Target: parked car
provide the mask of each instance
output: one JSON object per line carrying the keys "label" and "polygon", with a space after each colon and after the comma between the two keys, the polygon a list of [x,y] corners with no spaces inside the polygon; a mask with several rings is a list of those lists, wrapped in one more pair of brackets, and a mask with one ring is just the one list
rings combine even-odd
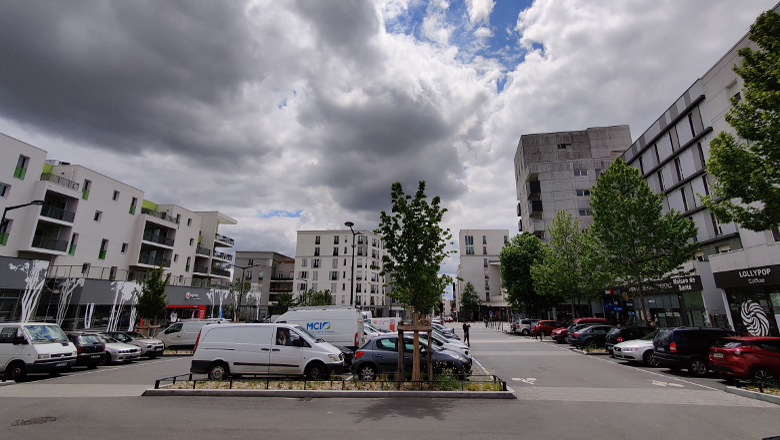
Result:
{"label": "parked car", "polygon": [[450,316],[446,316],[448,317],[445,317],[445,322],[451,323],[449,322],[454,322],[454,318]]}
{"label": "parked car", "polygon": [[[435,333],[432,333],[432,337],[434,344],[439,347],[460,353],[470,359],[472,358],[470,350],[468,346],[464,344],[460,341],[456,341],[448,340],[440,336]],[[420,339],[421,343],[427,344],[427,334],[423,333],[420,333]]]}
{"label": "parked car", "polygon": [[158,339],[163,342],[165,348],[186,348],[195,346],[198,335],[203,326],[210,324],[229,323],[227,319],[218,318],[216,319],[193,319],[183,320],[173,324],[157,335]]}
{"label": "parked car", "polygon": [[531,327],[539,320],[523,318],[513,322],[510,328],[513,333],[519,333],[525,336],[531,335]]}
{"label": "parked car", "polygon": [[77,358],[76,365],[81,365],[86,366],[90,369],[94,369],[99,365],[104,362],[105,350],[105,343],[99,338],[95,334],[83,332],[69,332],[66,337],[75,345],[77,352]]}
{"label": "parked car", "polygon": [[298,324],[317,337],[329,343],[344,346],[354,350],[367,339],[364,330],[364,322],[368,322],[371,318],[364,319],[364,313],[353,306],[342,306],[315,306],[293,307],[274,321],[276,323]]}
{"label": "parked car", "polygon": [[53,375],[69,369],[76,363],[77,353],[76,348],[57,324],[49,323],[21,323],[5,322],[0,324],[0,368],[3,372],[4,378],[17,381],[22,379],[29,373],[49,373]]}
{"label": "parked car", "polygon": [[729,330],[717,328],[685,327],[660,329],[654,338],[654,355],[661,365],[675,371],[685,368],[692,374],[699,376],[705,376],[709,369],[709,361],[710,347],[723,337],[738,336],[735,332]]}
{"label": "parked car", "polygon": [[149,337],[137,332],[116,332],[105,332],[110,336],[120,342],[136,346],[141,350],[141,356],[146,356],[151,359],[161,356],[164,350],[164,345],[161,340]]}
{"label": "parked car", "polygon": [[109,365],[114,362],[121,362],[128,363],[132,361],[140,359],[141,355],[141,350],[139,347],[121,342],[107,334],[95,334],[105,345],[105,355],[103,360],[104,364]]}
{"label": "parked car", "polygon": [[778,377],[780,377],[780,337],[729,337],[718,340],[710,349],[709,366],[712,370],[724,375],[737,378],[763,382],[778,387]]}
{"label": "parked car", "polygon": [[444,333],[434,327],[432,333],[437,335],[446,340],[457,343],[460,343],[460,337],[455,334],[454,332],[452,333]]}
{"label": "parked car", "polygon": [[549,320],[538,320],[531,328],[531,335],[534,336],[540,335],[545,336],[551,335],[554,329],[561,327],[561,323],[559,321]]}
{"label": "parked car", "polygon": [[190,372],[204,374],[213,380],[222,380],[232,375],[248,374],[253,375],[287,376],[289,375],[304,376],[314,380],[326,378],[333,372],[341,372],[344,366],[343,355],[341,350],[311,333],[301,326],[293,324],[211,324],[203,327],[199,335],[194,349]]}
{"label": "parked car", "polygon": [[615,327],[606,335],[605,347],[610,354],[613,354],[613,345],[623,342],[641,338],[648,334],[653,332],[655,329],[648,327],[628,326],[630,327]]}
{"label": "parked car", "polygon": [[367,322],[363,322],[363,329],[365,334],[367,338],[369,338],[381,335],[387,333],[385,332],[387,331],[378,329]]}
{"label": "parked car", "polygon": [[576,347],[586,347],[591,349],[599,347],[604,347],[607,334],[615,327],[608,325],[591,325],[581,329],[576,329],[567,335],[567,342]]}
{"label": "parked car", "polygon": [[454,336],[455,335],[454,330],[453,328],[446,327],[440,324],[434,323],[432,323],[433,328],[437,329],[438,330],[442,333],[446,335],[450,334]]}
{"label": "parked car", "polygon": [[577,318],[564,324],[558,328],[553,330],[552,334],[552,338],[557,342],[561,344],[565,342],[569,332],[572,327],[579,326],[586,324],[600,324],[607,325],[610,323],[604,318],[597,318],[589,317],[587,318]]}
{"label": "parked car", "polygon": [[[385,374],[392,376],[396,373],[398,365],[398,335],[386,335],[373,338],[356,351],[352,366],[352,373],[362,380],[374,380],[378,374]],[[433,355],[434,372],[439,373],[447,369],[451,370],[460,377],[471,375],[471,360],[456,352],[444,349],[433,344]],[[411,372],[413,360],[413,339],[404,337],[404,367],[406,372]],[[427,349],[421,345],[420,361],[421,365],[426,365],[428,353]]]}
{"label": "parked car", "polygon": [[654,355],[654,351],[653,340],[658,331],[655,330],[640,338],[618,343],[613,346],[613,356],[618,359],[626,360],[630,362],[640,362],[651,367],[657,367],[659,364]]}

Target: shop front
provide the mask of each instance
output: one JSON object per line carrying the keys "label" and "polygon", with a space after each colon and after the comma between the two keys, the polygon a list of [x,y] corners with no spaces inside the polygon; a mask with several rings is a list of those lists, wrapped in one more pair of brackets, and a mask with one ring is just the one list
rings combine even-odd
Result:
{"label": "shop front", "polygon": [[[703,287],[701,277],[697,275],[672,278],[658,285],[658,288],[647,290],[644,294],[645,309],[651,321],[658,327],[697,326],[704,327],[712,325],[707,314],[702,294]],[[625,288],[615,288],[603,297],[605,316],[613,325],[642,325],[642,320],[637,317],[639,297],[633,292],[629,293]]]}
{"label": "shop front", "polygon": [[780,265],[773,265],[714,273],[716,286],[724,290],[728,302],[734,329],[739,332],[744,332],[756,336],[780,336],[778,329],[778,323],[780,319]]}

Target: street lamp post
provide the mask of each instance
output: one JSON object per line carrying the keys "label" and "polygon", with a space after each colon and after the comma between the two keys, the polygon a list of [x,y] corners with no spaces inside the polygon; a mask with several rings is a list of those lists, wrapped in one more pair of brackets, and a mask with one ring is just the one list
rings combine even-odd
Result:
{"label": "street lamp post", "polygon": [[6,216],[7,212],[13,210],[33,205],[41,206],[47,203],[43,200],[35,200],[30,203],[12,206],[6,207],[3,213],[2,220],[0,220],[0,231],[6,223]]}
{"label": "street lamp post", "polygon": [[355,237],[359,231],[355,232],[353,229],[354,223],[349,221],[345,222],[345,226],[349,227],[351,232],[353,236],[352,245],[351,270],[350,284],[351,288],[350,293],[350,305],[354,305],[354,267],[355,245]]}

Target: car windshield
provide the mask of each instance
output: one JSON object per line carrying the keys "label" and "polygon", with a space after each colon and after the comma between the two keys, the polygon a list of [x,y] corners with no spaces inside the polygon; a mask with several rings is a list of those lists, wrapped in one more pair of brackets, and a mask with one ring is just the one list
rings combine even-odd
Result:
{"label": "car windshield", "polygon": [[571,328],[570,327],[570,332],[580,332],[584,330],[593,326],[593,324],[585,324],[583,325],[578,325]]}
{"label": "car windshield", "polygon": [[621,328],[615,327],[609,331],[608,335],[613,335],[618,334],[621,330]]}
{"label": "car windshield", "polygon": [[148,337],[141,334],[142,333],[134,332],[125,332],[126,335],[132,338],[137,339],[152,339]]}
{"label": "car windshield", "polygon": [[658,330],[655,330],[641,338],[639,339],[642,340],[653,340],[656,335],[658,332]]}
{"label": "car windshield", "polygon": [[110,343],[118,343],[119,341],[108,335],[102,335],[97,335],[97,337],[101,339],[103,342]]}
{"label": "car windshield", "polygon": [[316,336],[301,327],[297,325],[293,327],[300,333],[304,335],[310,339],[311,340],[317,342],[325,342],[323,339]]}
{"label": "car windshield", "polygon": [[100,338],[96,335],[81,335],[77,337],[80,344],[98,344],[102,342]]}
{"label": "car windshield", "polygon": [[24,327],[25,328],[32,343],[37,344],[59,342],[68,342],[68,338],[58,325],[29,325]]}

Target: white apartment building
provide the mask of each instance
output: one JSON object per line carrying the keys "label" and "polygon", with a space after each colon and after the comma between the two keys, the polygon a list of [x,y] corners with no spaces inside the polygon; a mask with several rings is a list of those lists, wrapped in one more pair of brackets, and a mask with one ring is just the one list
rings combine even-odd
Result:
{"label": "white apartment building", "polygon": [[[729,98],[739,95],[744,85],[731,68],[740,61],[737,51],[745,46],[758,47],[745,36],[720,59],[703,77],[696,80],[631,146],[622,156],[627,163],[639,170],[654,191],[664,195],[664,209],[678,211],[695,222],[698,228],[697,240],[701,250],[687,267],[695,269],[694,275],[686,278],[690,281],[681,285],[674,283],[671,292],[658,295],[647,303],[652,316],[671,325],[696,325],[729,326],[739,331],[759,328],[764,332],[778,337],[778,317],[780,313],[780,267],[780,233],[777,228],[760,232],[749,231],[733,223],[719,223],[709,210],[701,204],[700,195],[708,195],[714,178],[707,173],[706,161],[709,157],[709,142],[722,131],[736,134],[724,118],[730,106]],[[758,321],[760,326],[748,326]]]}
{"label": "white apartment building", "polygon": [[258,320],[271,315],[270,306],[275,304],[280,293],[293,293],[295,258],[271,251],[236,251],[235,260],[235,268],[232,279],[249,281],[251,286],[249,296],[254,303],[254,315]]}
{"label": "white apartment building", "polygon": [[[208,289],[227,285],[231,278],[232,256],[223,251],[233,247],[233,240],[219,233],[218,226],[236,224],[236,220],[217,212],[195,212],[174,204],[156,204],[145,199],[143,191],[81,166],[47,159],[46,151],[4,135],[0,134],[0,208],[6,210],[6,221],[0,227],[0,255],[18,263],[28,260],[30,266],[45,267],[46,288],[40,291],[45,294],[32,304],[59,301],[62,307],[79,306],[80,297],[71,291],[65,300],[60,291],[61,280],[80,280],[79,291],[85,286],[85,280],[100,280],[137,286],[148,270],[163,265],[164,273],[171,275],[170,286]],[[89,297],[95,300],[90,304],[115,303],[116,292],[110,292],[110,285],[104,283],[104,299],[91,282]],[[20,298],[2,299],[0,320],[19,314]],[[179,304],[173,293],[168,297],[172,307],[183,306],[197,308],[199,314],[205,313],[206,305],[193,303]],[[4,288],[3,281],[12,278],[0,272],[0,288]],[[0,271],[8,272],[8,265],[2,265]],[[202,297],[190,294],[187,298]],[[98,307],[98,317],[103,311]]]}
{"label": "white apartment building", "polygon": [[[380,276],[382,257],[385,253],[381,236],[374,234],[370,231],[356,230],[354,236],[354,270],[352,266],[353,236],[351,230],[311,230],[298,232],[296,250],[293,288],[296,296],[310,289],[322,291],[329,290],[334,298],[335,304],[344,304],[349,305],[351,301],[363,310],[370,310],[375,317],[399,316],[403,311],[403,307],[393,302],[386,294],[384,277]],[[354,279],[350,277],[354,271]]]}
{"label": "white apartment building", "polygon": [[[465,229],[459,231],[458,243],[460,258],[457,273],[458,278],[455,284],[456,292],[454,292],[457,307],[460,312],[461,305],[460,298],[466,283],[471,282],[482,302],[478,316],[469,317],[478,320],[493,313],[499,319],[506,319],[510,312],[501,277],[499,256],[502,248],[509,239],[509,230],[497,229]],[[462,315],[461,319],[469,319]]]}
{"label": "white apartment building", "polygon": [[518,230],[531,232],[547,243],[548,237],[547,230],[559,210],[571,213],[574,218],[578,218],[581,227],[585,228],[592,223],[592,210],[589,203],[590,191],[601,171],[606,168],[632,144],[629,126],[622,126],[590,128],[583,131],[576,131],[522,135],[514,159],[517,200]]}

